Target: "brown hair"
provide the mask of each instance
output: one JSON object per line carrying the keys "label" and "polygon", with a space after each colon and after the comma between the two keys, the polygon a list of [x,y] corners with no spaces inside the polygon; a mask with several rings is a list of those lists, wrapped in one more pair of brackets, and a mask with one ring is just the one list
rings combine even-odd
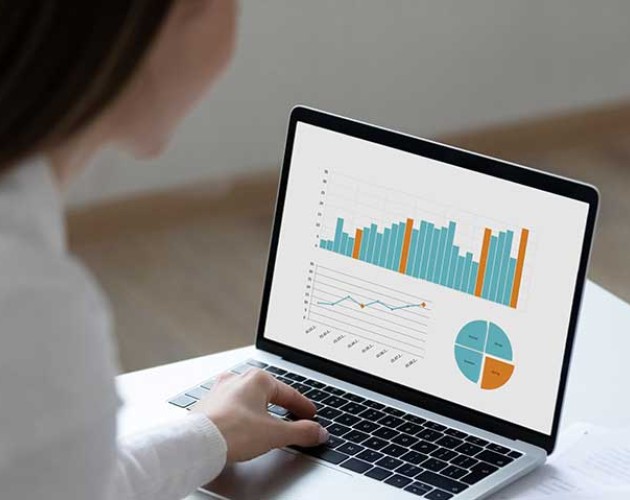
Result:
{"label": "brown hair", "polygon": [[175,0],[0,0],[0,173],[16,162],[68,137],[98,116],[126,85],[146,53]]}

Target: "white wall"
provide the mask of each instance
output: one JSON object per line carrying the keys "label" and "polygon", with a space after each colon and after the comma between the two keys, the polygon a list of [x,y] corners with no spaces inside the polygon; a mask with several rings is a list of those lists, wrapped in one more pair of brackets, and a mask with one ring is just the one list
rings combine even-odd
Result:
{"label": "white wall", "polygon": [[630,95],[630,1],[624,0],[249,0],[242,2],[239,46],[231,69],[206,102],[185,122],[169,152],[157,161],[135,162],[112,154],[104,156],[75,186],[69,199],[74,203],[180,184],[278,165],[288,111],[296,103],[304,103],[421,135],[427,135],[624,98]]}

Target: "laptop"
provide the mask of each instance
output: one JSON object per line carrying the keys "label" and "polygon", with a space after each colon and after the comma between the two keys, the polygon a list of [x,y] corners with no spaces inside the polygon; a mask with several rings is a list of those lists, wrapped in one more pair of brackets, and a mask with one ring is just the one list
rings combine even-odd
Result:
{"label": "laptop", "polygon": [[[233,367],[235,374],[261,368],[301,392],[317,405],[317,419],[329,430],[330,440],[320,447],[276,450],[248,462],[230,466],[203,491],[224,498],[381,498],[482,499],[543,464],[556,442],[569,365],[598,207],[597,189],[575,181],[305,107],[295,107],[290,117],[254,356]],[[188,410],[213,387],[211,375],[196,382],[168,402]],[[283,408],[270,405],[269,413],[283,419],[295,418]]]}

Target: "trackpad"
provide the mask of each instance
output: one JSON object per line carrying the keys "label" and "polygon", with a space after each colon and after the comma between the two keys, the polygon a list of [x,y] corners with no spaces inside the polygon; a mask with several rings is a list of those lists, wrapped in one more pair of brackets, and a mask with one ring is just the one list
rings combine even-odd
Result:
{"label": "trackpad", "polygon": [[241,499],[282,498],[293,499],[297,498],[304,499],[310,498],[317,499],[334,497],[339,491],[340,483],[353,479],[350,475],[314,461],[303,455],[283,450],[274,450],[262,456],[247,462],[228,466],[220,476],[211,483],[205,486],[203,490],[228,498]]}

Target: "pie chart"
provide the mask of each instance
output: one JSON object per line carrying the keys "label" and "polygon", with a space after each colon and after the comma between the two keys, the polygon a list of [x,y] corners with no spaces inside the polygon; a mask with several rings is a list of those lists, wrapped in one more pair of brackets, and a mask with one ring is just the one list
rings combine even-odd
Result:
{"label": "pie chart", "polygon": [[462,374],[469,380],[486,390],[498,389],[509,381],[515,368],[511,343],[506,333],[497,325],[491,322],[482,320],[476,320],[468,323],[459,331],[455,343],[455,360]]}

